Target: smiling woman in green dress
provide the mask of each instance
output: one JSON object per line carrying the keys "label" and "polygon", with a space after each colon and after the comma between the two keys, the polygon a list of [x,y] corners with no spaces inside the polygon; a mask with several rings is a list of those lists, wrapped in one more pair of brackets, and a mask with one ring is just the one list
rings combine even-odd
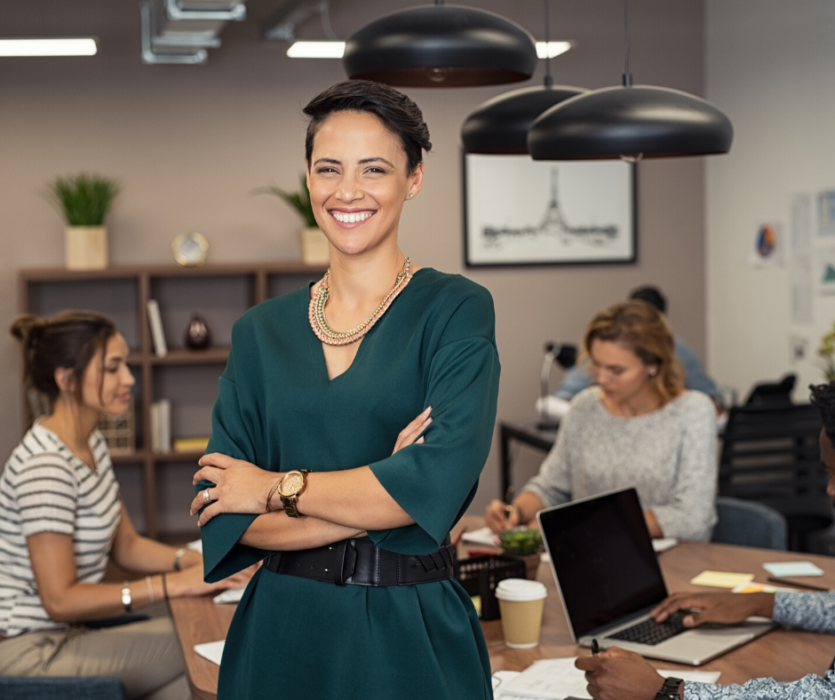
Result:
{"label": "smiling woman in green dress", "polygon": [[448,533],[471,501],[489,450],[495,418],[499,371],[492,299],[486,290],[464,278],[413,265],[397,245],[402,206],[420,192],[424,175],[422,152],[432,146],[420,111],[410,99],[390,87],[365,81],[348,81],[329,88],[304,108],[310,119],[306,142],[307,175],[314,215],[329,241],[331,269],[318,283],[255,307],[234,325],[231,356],[220,383],[209,450],[194,478],[199,490],[191,506],[202,527],[206,578],[211,582],[267,557],[239,605],[228,636],[219,681],[219,698],[378,698],[460,700],[491,698],[489,658],[471,599],[452,577]]}

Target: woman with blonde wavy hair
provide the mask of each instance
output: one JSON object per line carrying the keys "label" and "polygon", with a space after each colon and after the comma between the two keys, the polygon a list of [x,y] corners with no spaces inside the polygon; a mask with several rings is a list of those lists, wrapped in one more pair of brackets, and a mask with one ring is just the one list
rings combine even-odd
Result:
{"label": "woman with blonde wavy hair", "polygon": [[673,334],[663,315],[645,301],[633,300],[611,306],[594,317],[585,333],[584,346],[592,365],[597,383],[577,395],[561,423],[556,443],[541,466],[539,474],[528,482],[511,506],[495,500],[487,508],[487,522],[495,532],[532,521],[539,510],[566,502],[628,487],[636,487],[651,536],[707,541],[715,524],[716,442],[715,408],[705,393],[684,390],[684,370],[675,355]]}

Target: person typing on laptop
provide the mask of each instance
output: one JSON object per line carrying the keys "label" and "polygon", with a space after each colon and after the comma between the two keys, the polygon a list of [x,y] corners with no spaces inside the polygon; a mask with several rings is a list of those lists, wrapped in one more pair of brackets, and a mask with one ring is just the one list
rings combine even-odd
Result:
{"label": "person typing on laptop", "polygon": [[556,443],[544,461],[538,475],[529,481],[511,505],[495,499],[486,510],[487,525],[497,533],[534,520],[541,509],[619,489],[636,487],[651,536],[708,541],[716,520],[714,495],[717,468],[715,407],[706,394],[684,389],[684,370],[674,351],[674,337],[663,314],[645,301],[634,300],[613,305],[595,316],[585,333],[584,346],[596,375],[597,384],[578,394],[561,423]]}
{"label": "person typing on laptop", "polygon": [[[793,682],[781,683],[771,678],[758,678],[741,685],[724,686],[691,682],[674,684],[661,677],[650,664],[637,654],[613,647],[595,656],[578,657],[576,667],[586,672],[588,691],[594,700],[651,700],[655,698],[679,697],[685,700],[782,700],[786,698],[801,700],[835,700],[835,671],[831,667],[823,677],[813,673]],[[728,593],[700,594],[679,593],[671,596],[650,613],[660,623],[679,610],[689,610],[683,620],[685,626],[694,627],[707,623],[737,624],[751,615],[770,617],[776,622],[808,631],[835,634],[835,592],[784,592],[774,593],[736,594]],[[827,493],[835,501],[835,381],[825,385],[811,387],[811,401],[821,412],[823,427],[820,436],[821,459],[830,477]]]}

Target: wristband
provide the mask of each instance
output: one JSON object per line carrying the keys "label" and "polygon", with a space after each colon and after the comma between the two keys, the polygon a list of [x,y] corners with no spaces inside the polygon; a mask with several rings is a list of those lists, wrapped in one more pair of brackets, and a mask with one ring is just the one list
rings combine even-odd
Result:
{"label": "wristband", "polygon": [[281,510],[281,508],[275,509],[271,507],[271,501],[278,488],[280,484],[282,479],[277,479],[274,483],[270,489],[267,496],[266,501],[265,512],[269,513],[275,510]]}
{"label": "wristband", "polygon": [[128,581],[123,581],[123,587],[121,593],[121,601],[123,605],[126,612],[131,612],[132,607],[132,600],[130,587]]}
{"label": "wristband", "polygon": [[145,578],[147,593],[148,593],[149,603],[153,604],[155,601],[155,597],[152,584],[150,574]]}

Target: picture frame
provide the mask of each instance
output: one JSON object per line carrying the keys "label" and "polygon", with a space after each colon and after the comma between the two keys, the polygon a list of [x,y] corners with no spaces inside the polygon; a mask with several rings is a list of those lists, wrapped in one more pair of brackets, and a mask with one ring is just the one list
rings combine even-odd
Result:
{"label": "picture frame", "polygon": [[611,264],[633,264],[638,260],[637,235],[637,165],[621,161],[534,161],[527,155],[462,154],[465,263],[468,268],[478,267]]}

